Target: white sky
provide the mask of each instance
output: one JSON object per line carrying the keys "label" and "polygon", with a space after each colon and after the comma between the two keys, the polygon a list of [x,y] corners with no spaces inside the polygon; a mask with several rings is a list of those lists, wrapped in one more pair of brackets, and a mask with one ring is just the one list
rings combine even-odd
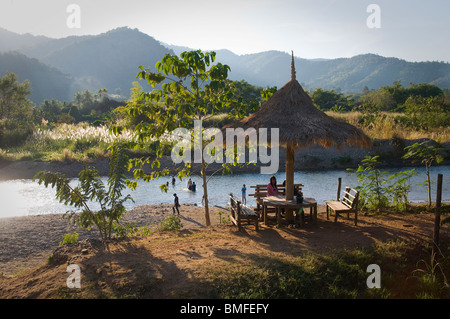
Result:
{"label": "white sky", "polygon": [[[228,49],[239,55],[270,50],[293,51],[296,56],[306,58],[329,58],[348,57],[365,53],[372,53],[414,61],[450,61],[449,0],[240,0],[126,0],[0,0],[0,27],[19,33],[28,33],[58,38],[71,35],[98,34],[123,26],[138,29],[162,42],[206,50]],[[68,28],[66,21],[70,14],[65,11],[70,4],[77,4],[81,9],[81,29]],[[381,10],[381,28],[369,28],[366,22],[371,13],[366,12],[369,4],[378,4]]]}

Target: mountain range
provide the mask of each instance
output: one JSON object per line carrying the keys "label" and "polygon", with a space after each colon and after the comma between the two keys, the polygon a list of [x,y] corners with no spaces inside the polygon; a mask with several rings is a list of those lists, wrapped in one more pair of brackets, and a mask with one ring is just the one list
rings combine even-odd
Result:
{"label": "mountain range", "polygon": [[[31,100],[39,105],[44,99],[73,100],[74,93],[88,89],[95,92],[99,89],[106,88],[110,94],[117,94],[127,98],[140,65],[152,68],[166,53],[178,54],[191,48],[165,44],[138,30],[122,27],[102,34],[89,36],[73,36],[57,39],[27,34],[17,34],[0,28],[0,77],[9,72],[17,73],[20,81],[28,79],[31,83],[32,89]],[[410,62],[396,58],[379,56],[374,54],[365,54],[349,58],[327,59],[306,59],[295,57],[297,78],[304,88],[312,90],[319,87],[326,89],[338,89],[344,92],[354,93],[361,92],[365,86],[372,90],[399,80],[404,85],[411,83],[431,83],[443,88],[450,88],[450,64],[442,62]],[[290,79],[290,71],[291,55],[285,52],[269,51],[252,54],[238,55],[226,49],[215,50],[216,60],[231,67],[230,80],[244,80],[253,85],[264,87],[276,86],[280,88]]]}

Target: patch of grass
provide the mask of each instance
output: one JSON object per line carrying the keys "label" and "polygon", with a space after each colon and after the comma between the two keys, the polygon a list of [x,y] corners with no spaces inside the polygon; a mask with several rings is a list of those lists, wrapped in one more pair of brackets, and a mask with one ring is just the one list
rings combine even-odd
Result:
{"label": "patch of grass", "polygon": [[[337,251],[327,254],[316,254],[306,253],[302,256],[292,257],[253,256],[243,263],[223,263],[207,270],[204,277],[205,281],[210,288],[208,297],[215,298],[322,298],[326,299],[333,298],[415,298],[417,293],[421,289],[416,282],[408,281],[414,269],[413,256],[417,256],[417,249],[407,243],[399,241],[376,244],[373,249],[357,249]],[[366,282],[369,275],[366,270],[369,264],[378,264],[381,269],[381,289],[368,289]]]}
{"label": "patch of grass", "polygon": [[[230,265],[210,270],[211,285],[215,287],[218,298],[300,298],[354,298],[363,297],[367,289],[366,282],[367,275],[365,271],[368,264],[362,261],[370,259],[368,253],[359,251],[356,255],[351,252],[346,252],[342,254],[324,255],[307,254],[303,256],[288,258],[275,258],[267,256],[262,258],[256,258],[251,264],[241,265],[236,265],[230,269]],[[228,276],[229,272],[233,272],[233,276]]]}

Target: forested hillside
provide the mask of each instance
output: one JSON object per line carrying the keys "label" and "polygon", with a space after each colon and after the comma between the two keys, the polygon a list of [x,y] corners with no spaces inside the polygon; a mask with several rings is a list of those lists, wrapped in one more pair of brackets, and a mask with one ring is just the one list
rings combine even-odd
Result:
{"label": "forested hillside", "polygon": [[[123,27],[95,36],[75,36],[59,39],[33,36],[29,34],[19,35],[0,28],[0,52],[14,50],[22,53],[22,55],[8,53],[0,55],[0,76],[9,71],[17,74],[21,80],[29,79],[33,88],[32,101],[39,103],[44,99],[68,100],[76,93],[87,89],[94,92],[105,87],[109,93],[120,95],[125,99],[129,97],[132,82],[136,80],[139,65],[153,68],[157,60],[166,53],[178,54],[190,48],[161,43],[152,37],[137,30]],[[442,62],[409,62],[396,58],[389,58],[371,54],[366,54],[353,57],[327,60],[321,59],[308,60],[296,57],[295,61],[298,79],[304,88],[312,91],[318,88],[329,90],[333,89],[341,92],[360,93],[364,89],[374,90],[399,81],[404,85],[423,83],[433,84],[441,88],[450,88],[450,64]],[[290,79],[290,54],[278,51],[268,51],[254,54],[238,55],[226,49],[216,50],[218,60],[231,67],[230,79],[238,81],[243,80],[253,85],[264,87],[282,86]]]}
{"label": "forested hillside", "polygon": [[11,72],[16,74],[20,82],[27,80],[31,83],[32,92],[29,98],[38,105],[45,99],[69,100],[73,97],[74,87],[74,80],[72,76],[62,72],[56,68],[45,64],[36,59],[28,57],[17,52],[0,53],[0,77],[5,75],[6,73]]}

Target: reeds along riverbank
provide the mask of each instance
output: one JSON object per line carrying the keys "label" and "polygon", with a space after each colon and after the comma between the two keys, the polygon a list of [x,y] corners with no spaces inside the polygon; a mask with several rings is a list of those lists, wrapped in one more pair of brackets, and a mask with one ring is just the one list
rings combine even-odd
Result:
{"label": "reeds along riverbank", "polygon": [[426,130],[402,124],[406,116],[404,113],[386,112],[382,112],[378,114],[372,114],[371,120],[367,119],[367,115],[357,111],[345,112],[335,112],[329,111],[325,114],[353,125],[363,130],[367,135],[373,139],[398,139],[413,140],[427,138],[444,143],[446,142],[450,142],[450,131],[449,127],[443,127],[433,128]]}

